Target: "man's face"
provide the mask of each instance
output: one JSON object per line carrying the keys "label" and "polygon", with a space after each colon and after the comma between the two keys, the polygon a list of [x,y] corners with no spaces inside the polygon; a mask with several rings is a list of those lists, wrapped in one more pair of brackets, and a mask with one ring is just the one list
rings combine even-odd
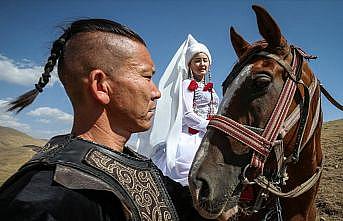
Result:
{"label": "man's face", "polygon": [[152,118],[154,114],[156,106],[156,99],[160,98],[160,92],[152,80],[152,76],[155,70],[154,64],[146,47],[140,43],[130,40],[129,44],[125,48],[128,54],[128,59],[123,59],[123,63],[111,76],[111,81],[110,102],[107,106],[110,122],[113,127],[119,128],[132,133],[148,130],[152,124]]}

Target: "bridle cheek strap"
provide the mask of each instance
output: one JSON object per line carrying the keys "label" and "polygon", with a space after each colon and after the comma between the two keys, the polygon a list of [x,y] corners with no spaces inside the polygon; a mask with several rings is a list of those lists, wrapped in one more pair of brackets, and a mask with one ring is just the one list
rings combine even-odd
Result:
{"label": "bridle cheek strap", "polygon": [[[282,124],[283,124],[286,118],[288,111],[293,99],[292,99],[295,93],[296,89],[296,85],[292,79],[288,78],[279,98],[277,103],[269,120],[263,132],[262,137],[269,141],[271,143],[275,142],[277,137],[280,132],[282,128]],[[258,168],[262,170],[266,159],[266,157],[260,155],[254,151],[251,161],[251,166]]]}

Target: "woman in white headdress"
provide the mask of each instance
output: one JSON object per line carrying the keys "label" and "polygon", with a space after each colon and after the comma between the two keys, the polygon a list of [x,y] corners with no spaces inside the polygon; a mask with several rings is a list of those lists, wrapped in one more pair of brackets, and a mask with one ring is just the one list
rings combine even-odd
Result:
{"label": "woman in white headdress", "polygon": [[161,92],[161,97],[157,102],[156,111],[152,128],[146,132],[137,134],[136,137],[131,138],[128,145],[134,148],[139,152],[151,158],[156,165],[160,168],[163,173],[184,186],[188,186],[188,174],[195,154],[205,133],[210,116],[216,113],[218,107],[219,99],[213,87],[209,70],[212,60],[211,55],[208,49],[205,45],[198,42],[189,34],[187,38],[182,44],[174,56],[163,75],[159,84],[159,89]]}

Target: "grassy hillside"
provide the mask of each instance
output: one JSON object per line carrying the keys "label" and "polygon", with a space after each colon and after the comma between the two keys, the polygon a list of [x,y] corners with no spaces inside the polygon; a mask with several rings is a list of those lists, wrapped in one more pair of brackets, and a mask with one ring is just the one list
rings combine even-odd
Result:
{"label": "grassy hillside", "polygon": [[338,120],[325,123],[322,128],[322,136],[321,140],[324,157],[324,168],[320,183],[320,189],[317,198],[316,203],[321,219],[326,221],[337,220],[343,220],[343,187],[343,172],[342,168],[343,164],[343,119]]}
{"label": "grassy hillside", "polygon": [[14,129],[0,126],[0,181],[0,185],[24,163],[29,159],[30,159],[35,152],[30,145],[37,146],[41,146],[45,144],[45,141],[33,138],[25,134]]}

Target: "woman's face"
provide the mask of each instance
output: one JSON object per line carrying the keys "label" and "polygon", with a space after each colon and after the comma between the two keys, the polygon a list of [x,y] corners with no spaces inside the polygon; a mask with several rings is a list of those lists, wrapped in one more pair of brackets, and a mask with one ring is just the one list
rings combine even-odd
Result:
{"label": "woman's face", "polygon": [[204,53],[200,52],[200,53],[195,54],[191,60],[190,64],[189,62],[189,67],[190,67],[193,73],[193,77],[197,79],[202,80],[207,73],[209,69],[210,63],[208,56]]}

